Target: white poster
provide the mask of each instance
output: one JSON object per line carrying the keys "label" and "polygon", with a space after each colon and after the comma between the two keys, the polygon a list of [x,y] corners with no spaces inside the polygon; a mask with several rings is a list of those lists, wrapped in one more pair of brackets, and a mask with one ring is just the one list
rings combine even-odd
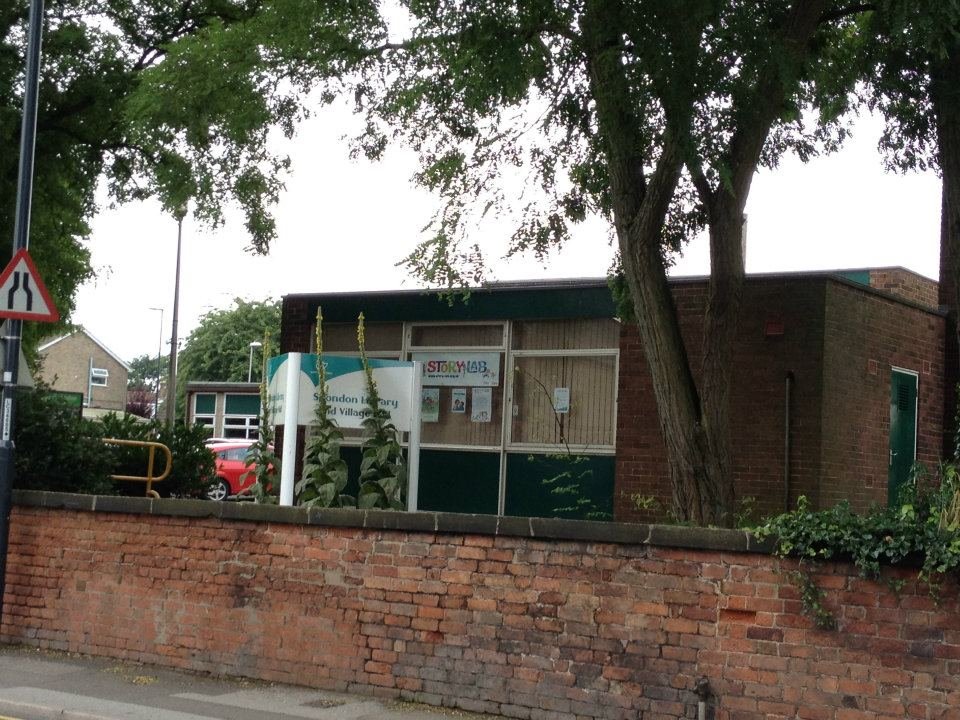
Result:
{"label": "white poster", "polygon": [[500,353],[494,352],[417,352],[412,354],[412,360],[423,362],[422,386],[451,386],[494,387],[499,385]]}
{"label": "white poster", "polygon": [[486,387],[474,387],[472,393],[471,421],[481,423],[491,422],[492,418],[492,388]]}
{"label": "white poster", "polygon": [[466,388],[453,388],[451,394],[451,412],[455,414],[465,414],[466,410],[467,396],[467,392]]}
{"label": "white poster", "polygon": [[554,411],[558,414],[564,414],[569,413],[570,407],[570,389],[567,387],[555,387],[553,393],[553,399]]}
{"label": "white poster", "polygon": [[439,388],[422,388],[421,393],[421,418],[423,422],[437,422],[439,419],[440,394]]}

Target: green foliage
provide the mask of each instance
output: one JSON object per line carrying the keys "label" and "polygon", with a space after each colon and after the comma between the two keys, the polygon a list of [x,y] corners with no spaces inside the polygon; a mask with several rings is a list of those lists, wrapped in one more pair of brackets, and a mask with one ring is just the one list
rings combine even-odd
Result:
{"label": "green foliage", "polygon": [[274,430],[271,420],[268,400],[267,375],[267,361],[270,356],[270,337],[265,336],[263,342],[263,356],[260,387],[260,400],[261,412],[259,422],[259,433],[257,441],[251,445],[245,458],[245,465],[250,468],[244,478],[251,472],[256,480],[248,490],[258,504],[279,504],[279,480],[281,469],[281,463],[274,450]]}
{"label": "green foliage", "polygon": [[339,456],[343,435],[335,421],[330,417],[325,365],[323,359],[322,312],[318,307],[316,319],[316,334],[318,385],[314,421],[310,427],[310,436],[305,444],[302,476],[295,488],[299,504],[306,506],[332,507],[337,506],[356,505],[356,499],[342,494],[348,480],[346,462]]}
{"label": "green foliage", "polygon": [[[154,489],[163,496],[186,497],[200,496],[215,473],[215,464],[213,455],[204,443],[207,435],[205,429],[199,425],[178,424],[171,428],[164,422],[157,420],[145,422],[130,415],[107,414],[101,421],[103,436],[118,439],[160,442],[170,448],[173,458],[171,473],[167,479],[154,485]],[[115,464],[111,474],[144,476],[147,468],[147,450],[143,448],[119,448],[114,448]],[[154,472],[159,475],[165,464],[165,456],[158,450],[155,455]],[[143,483],[136,483],[127,488],[130,493],[139,495],[143,493]]]}
{"label": "green foliage", "polygon": [[[760,538],[773,537],[776,542],[775,553],[782,557],[795,557],[807,564],[836,559],[848,559],[854,563],[863,578],[880,579],[883,566],[900,564],[908,558],[917,558],[921,564],[917,579],[928,585],[932,594],[936,594],[940,579],[947,574],[956,574],[960,566],[960,473],[956,464],[946,463],[940,466],[934,479],[928,478],[922,469],[918,469],[911,483],[901,490],[901,503],[893,507],[877,508],[865,515],[854,513],[845,501],[830,509],[817,512],[811,511],[806,497],[799,498],[797,509],[772,519],[753,532]],[[808,591],[809,599],[814,599],[813,591]]]}
{"label": "green foliage", "polygon": [[[184,347],[178,358],[178,402],[182,403],[185,396],[185,386],[188,381],[245,382],[248,376],[250,357],[250,343],[254,341],[264,342],[264,335],[273,347],[278,347],[280,330],[280,303],[273,301],[251,301],[235,298],[232,306],[226,309],[213,310],[201,317],[199,323],[186,339]],[[260,355],[266,345],[253,351],[253,381],[259,380],[260,361],[267,354]]]}
{"label": "green foliage", "polygon": [[128,377],[128,389],[142,388],[152,391],[156,390],[158,374],[162,383],[168,375],[169,361],[169,355],[153,356],[142,354],[129,362],[130,370]]}
{"label": "green foliage", "polygon": [[[113,0],[109,1],[65,0],[48,4],[43,38],[30,251],[62,317],[59,328],[29,322],[24,329],[24,344],[29,360],[42,335],[66,330],[77,288],[94,275],[85,243],[98,203],[96,192],[102,178],[111,199],[120,201],[156,197],[169,212],[190,196],[196,217],[216,224],[226,203],[237,202],[245,213],[253,247],[264,250],[275,233],[267,206],[275,200],[287,162],[266,148],[270,123],[290,119],[300,111],[289,103],[287,84],[264,82],[239,86],[229,79],[251,68],[228,45],[230,32],[263,11],[263,4],[241,0],[157,1]],[[0,155],[0,227],[12,228],[15,203],[28,1],[6,2],[0,15],[0,145],[7,150]],[[186,73],[178,61],[187,50],[195,60],[205,56],[207,72]]]}
{"label": "green foliage", "polygon": [[[66,405],[61,397],[40,386],[34,390],[21,390],[18,395],[15,441],[17,445],[15,486],[20,488],[98,494],[117,494],[118,488],[108,475],[146,475],[148,451],[142,448],[125,448],[104,445],[103,438],[160,442],[170,447],[173,457],[171,474],[167,479],[156,484],[155,489],[164,496],[198,496],[214,473],[214,458],[204,444],[205,434],[202,427],[179,425],[172,429],[159,422],[145,422],[129,415],[108,414],[100,421],[81,419],[79,408]],[[124,483],[121,489],[132,494],[143,495],[143,483]],[[159,474],[165,466],[165,456],[158,451],[155,456],[155,473]]]}
{"label": "green foliage", "polygon": [[380,401],[372,370],[365,352],[364,320],[361,312],[358,325],[358,343],[366,377],[368,414],[362,422],[365,438],[362,447],[362,457],[360,473],[360,487],[357,500],[359,509],[375,508],[405,509],[404,499],[406,494],[407,471],[395,426],[388,422],[388,413],[380,407]]}
{"label": "green foliage", "polygon": [[18,390],[14,439],[16,445],[14,487],[22,489],[101,494],[115,494],[116,490],[108,477],[114,465],[114,453],[102,443],[103,429],[100,423],[80,418],[80,408],[67,405],[62,397],[42,386],[36,388]]}

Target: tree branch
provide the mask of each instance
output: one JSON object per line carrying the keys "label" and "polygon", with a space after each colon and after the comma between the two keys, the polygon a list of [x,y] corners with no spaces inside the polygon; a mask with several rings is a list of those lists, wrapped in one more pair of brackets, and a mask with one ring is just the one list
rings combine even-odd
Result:
{"label": "tree branch", "polygon": [[878,8],[872,3],[860,3],[822,13],[818,20],[818,24],[824,24],[868,11],[874,11]]}

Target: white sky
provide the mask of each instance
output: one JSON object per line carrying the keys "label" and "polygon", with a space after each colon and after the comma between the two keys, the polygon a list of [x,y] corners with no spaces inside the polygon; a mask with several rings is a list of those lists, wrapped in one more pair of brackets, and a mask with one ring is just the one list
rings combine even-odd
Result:
{"label": "white sky", "polygon": [[[418,285],[394,264],[414,247],[436,204],[430,195],[412,186],[413,156],[394,149],[381,164],[349,160],[344,136],[350,122],[342,111],[326,110],[304,124],[294,141],[285,146],[294,163],[276,212],[279,236],[269,256],[256,256],[244,251],[248,243],[239,213],[232,215],[225,226],[211,232],[188,218],[184,221],[179,330],[180,345],[204,313],[231,305],[233,297],[252,299],[278,298],[287,293],[409,288]],[[876,146],[882,125],[874,118],[860,120],[854,137],[839,154],[805,164],[788,157],[777,171],[760,173],[754,182],[748,205],[747,272],[765,272],[901,265],[934,279],[938,274],[940,182],[932,173],[904,176],[884,173]],[[139,203],[102,211],[95,219],[89,245],[100,278],[81,289],[74,318],[123,359],[157,352],[162,334],[163,352],[169,351],[174,281],[177,224],[154,203]],[[498,261],[488,254],[492,280],[603,276],[613,257],[603,224],[587,222],[570,245],[554,254],[545,268],[531,258]],[[709,265],[704,241],[693,242],[674,268],[674,275],[705,274]],[[485,249],[504,241],[510,227],[491,224],[477,233]],[[159,314],[150,307],[164,307],[162,333]]]}

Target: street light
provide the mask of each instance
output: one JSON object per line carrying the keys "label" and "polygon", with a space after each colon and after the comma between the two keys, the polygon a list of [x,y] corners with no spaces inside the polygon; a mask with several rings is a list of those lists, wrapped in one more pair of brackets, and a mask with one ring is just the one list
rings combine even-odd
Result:
{"label": "street light", "polygon": [[262,343],[258,341],[253,341],[249,343],[249,353],[248,376],[248,383],[252,382],[252,377],[253,359],[254,349],[262,347]]}
{"label": "street light", "polygon": [[159,335],[157,364],[158,362],[155,391],[155,396],[154,419],[158,419],[158,414],[160,391],[162,368],[162,352],[163,330],[163,322],[164,308],[150,307],[149,310],[154,311],[159,311],[160,315]]}
{"label": "street light", "polygon": [[171,343],[168,379],[166,417],[167,425],[172,428],[175,423],[176,410],[175,406],[177,374],[177,338],[180,277],[182,234],[183,220],[187,210],[186,203],[175,210],[178,225],[175,279],[175,289],[173,307]]}

